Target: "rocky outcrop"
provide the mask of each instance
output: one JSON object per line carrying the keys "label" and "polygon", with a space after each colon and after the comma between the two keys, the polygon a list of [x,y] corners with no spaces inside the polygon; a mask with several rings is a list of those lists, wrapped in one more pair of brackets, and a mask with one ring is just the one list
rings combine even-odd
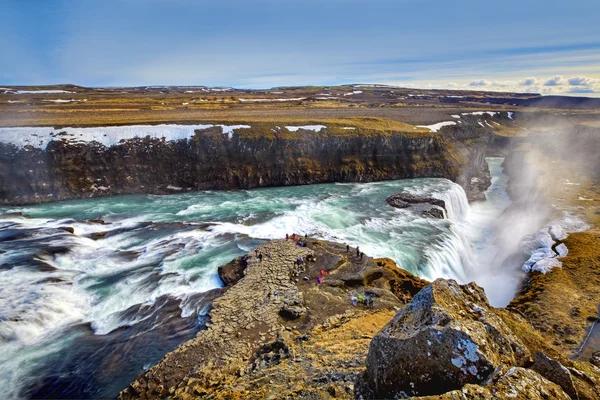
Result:
{"label": "rocky outcrop", "polygon": [[417,395],[424,399],[490,399],[501,398],[536,399],[561,398],[600,399],[600,370],[590,363],[568,360],[522,317],[505,309],[495,309],[489,306],[482,289],[474,284],[460,285],[451,280],[439,279],[417,294],[373,339],[369,348],[364,376],[359,380],[358,393],[366,398],[393,398]]}
{"label": "rocky outcrop", "polygon": [[225,287],[228,287],[236,284],[244,275],[246,269],[248,265],[249,256],[246,256],[235,259],[229,263],[218,267],[218,275]]}
{"label": "rocky outcrop", "polygon": [[401,192],[388,197],[385,201],[391,206],[397,208],[406,208],[413,204],[421,204],[426,203],[440,207],[446,210],[444,200],[438,199],[432,197],[415,195],[410,193],[405,192]]}
{"label": "rocky outcrop", "polygon": [[534,371],[524,368],[514,367],[499,375],[494,378],[493,382],[485,386],[469,384],[465,385],[462,389],[448,392],[438,396],[414,397],[415,400],[463,400],[467,399],[472,400],[489,400],[502,399],[531,400],[546,400],[550,399],[557,400],[570,400],[571,398],[557,385],[547,380]]}
{"label": "rocky outcrop", "polygon": [[392,398],[396,396],[434,395],[457,389],[465,385],[482,383],[501,365],[524,365],[530,356],[529,350],[511,331],[498,316],[493,313],[482,289],[473,283],[462,286],[453,281],[439,279],[418,293],[373,340],[370,346],[365,377],[376,398]]}
{"label": "rocky outcrop", "polygon": [[401,192],[388,197],[386,201],[389,205],[395,208],[405,209],[415,205],[428,204],[433,207],[424,210],[422,209],[419,210],[421,215],[426,217],[440,219],[444,219],[444,211],[446,211],[444,200],[426,196],[419,196],[405,192]]}
{"label": "rocky outcrop", "polygon": [[[219,275],[227,285],[222,296],[213,301],[206,330],[200,332],[196,337],[165,356],[161,362],[144,373],[120,394],[123,399],[143,398],[199,398],[227,389],[236,379],[249,374],[258,374],[264,369],[293,356],[291,342],[306,342],[315,331],[330,328],[342,319],[350,319],[357,313],[364,312],[376,314],[381,311],[386,312],[401,305],[428,283],[399,269],[389,260],[374,260],[367,256],[357,257],[353,251],[347,253],[344,245],[308,239],[306,247],[299,247],[293,240],[272,240],[261,249],[264,256],[262,262],[248,256],[245,269],[241,257],[220,269]],[[374,298],[373,304],[352,304],[351,296],[368,295]],[[297,256],[302,256],[306,263],[298,265]],[[358,372],[354,371],[350,376],[354,379]],[[363,343],[365,356],[367,344]],[[377,322],[383,325],[387,319]]]}

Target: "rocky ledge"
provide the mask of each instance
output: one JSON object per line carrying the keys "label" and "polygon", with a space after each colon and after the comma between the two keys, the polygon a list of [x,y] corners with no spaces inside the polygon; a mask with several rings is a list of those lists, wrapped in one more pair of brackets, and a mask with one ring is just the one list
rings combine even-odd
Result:
{"label": "rocky ledge", "polygon": [[428,205],[431,207],[419,210],[423,216],[442,219],[444,216],[444,212],[447,212],[444,200],[426,196],[420,196],[405,192],[401,192],[388,197],[385,201],[392,207],[401,209],[408,208],[414,205]]}
{"label": "rocky ledge", "polygon": [[[431,399],[486,399],[503,398],[534,399],[567,398],[600,399],[600,369],[588,362],[569,360],[516,312],[490,307],[482,289],[474,284],[460,285],[454,281],[440,279],[430,284],[399,268],[390,259],[372,259],[340,244],[308,239],[304,247],[291,240],[274,240],[260,248],[264,258],[260,262],[252,253],[219,268],[219,274],[226,285],[221,296],[214,300],[206,330],[164,357],[160,363],[141,375],[119,396],[123,399],[173,398],[256,399],[308,398],[315,399],[344,398],[397,398],[415,396]],[[363,297],[375,299],[362,302]]]}
{"label": "rocky ledge", "polygon": [[[304,351],[294,348],[305,342],[309,343],[319,330],[327,330],[334,326],[352,321],[364,314],[368,316],[379,315],[380,324],[375,324],[371,336],[393,315],[393,311],[401,306],[422,288],[426,286],[426,282],[396,267],[390,259],[375,260],[370,257],[358,254],[355,249],[346,250],[344,245],[308,239],[305,247],[297,245],[294,240],[273,240],[259,249],[264,257],[259,262],[253,253],[235,260],[219,269],[219,274],[226,285],[224,294],[213,302],[206,329],[176,350],[166,355],[162,361],[142,375],[121,394],[122,399],[145,398],[197,398],[229,391],[245,396],[263,397],[264,385],[254,385],[254,394],[249,389],[251,385],[237,385],[236,381],[258,375],[268,367],[290,357],[305,371],[314,370],[309,379],[330,380],[332,374],[339,374],[339,391],[356,380],[363,363],[354,359],[355,350],[351,348],[353,369],[349,369],[339,358],[338,368],[327,372],[311,365],[316,355],[298,356]],[[364,296],[371,297],[375,300],[368,306],[357,301]],[[365,334],[360,324],[355,334],[362,338]],[[369,336],[363,344],[363,359],[366,354]],[[352,296],[358,298],[355,306],[352,301]],[[286,386],[284,390],[293,392],[293,388]],[[303,391],[312,385],[304,384]],[[298,265],[298,256],[304,261]],[[331,358],[338,359],[334,351]]]}

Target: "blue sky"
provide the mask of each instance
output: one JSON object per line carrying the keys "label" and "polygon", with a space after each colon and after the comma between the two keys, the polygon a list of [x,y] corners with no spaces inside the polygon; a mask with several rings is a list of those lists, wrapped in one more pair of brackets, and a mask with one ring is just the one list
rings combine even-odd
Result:
{"label": "blue sky", "polygon": [[600,97],[600,0],[557,1],[553,0],[458,1],[408,0],[132,0],[74,1],[46,0],[1,0],[0,5],[0,85],[71,83],[89,86],[171,85],[200,85],[263,88],[284,85],[359,83],[381,83],[424,88],[463,88],[539,92],[547,94],[581,94]]}

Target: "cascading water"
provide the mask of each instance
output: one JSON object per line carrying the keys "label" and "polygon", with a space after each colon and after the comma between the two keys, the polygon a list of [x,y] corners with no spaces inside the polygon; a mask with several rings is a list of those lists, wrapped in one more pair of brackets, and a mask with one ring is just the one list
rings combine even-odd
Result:
{"label": "cascading water", "polygon": [[[113,397],[145,367],[156,362],[167,352],[202,328],[203,316],[210,301],[209,290],[220,286],[216,272],[217,266],[249,251],[266,239],[279,238],[293,232],[360,246],[369,255],[393,258],[400,267],[428,279],[443,277],[465,282],[474,279],[479,250],[489,248],[482,241],[486,228],[473,223],[478,215],[501,212],[504,203],[495,204],[488,210],[470,209],[464,192],[459,185],[444,179],[416,179],[362,184],[330,184],[224,192],[213,191],[165,196],[127,196],[73,201],[26,207],[16,210],[29,214],[31,218],[5,214],[0,223],[0,383],[8,391],[7,397],[34,397],[42,392],[47,397]],[[395,209],[385,204],[385,197],[401,191],[436,197],[445,201],[448,219],[429,218],[409,209]],[[105,224],[86,222],[101,216]],[[492,173],[500,174],[498,162]]]}

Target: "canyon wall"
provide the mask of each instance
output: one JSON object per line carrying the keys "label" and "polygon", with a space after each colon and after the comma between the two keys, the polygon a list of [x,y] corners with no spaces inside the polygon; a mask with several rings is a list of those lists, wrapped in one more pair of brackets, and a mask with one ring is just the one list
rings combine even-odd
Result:
{"label": "canyon wall", "polygon": [[329,133],[328,129],[317,131],[302,129],[284,134],[257,132],[250,126],[225,135],[219,125],[197,130],[188,138],[169,140],[149,136],[124,139],[108,146],[95,141],[86,142],[66,140],[59,129],[45,147],[0,142],[0,204],[14,205],[123,194],[163,194],[212,189],[223,190],[336,182],[364,182],[407,178],[442,177],[456,181],[477,199],[479,193],[489,185],[489,175],[484,158],[492,132],[466,123],[436,133],[388,132],[350,132],[342,135]]}

